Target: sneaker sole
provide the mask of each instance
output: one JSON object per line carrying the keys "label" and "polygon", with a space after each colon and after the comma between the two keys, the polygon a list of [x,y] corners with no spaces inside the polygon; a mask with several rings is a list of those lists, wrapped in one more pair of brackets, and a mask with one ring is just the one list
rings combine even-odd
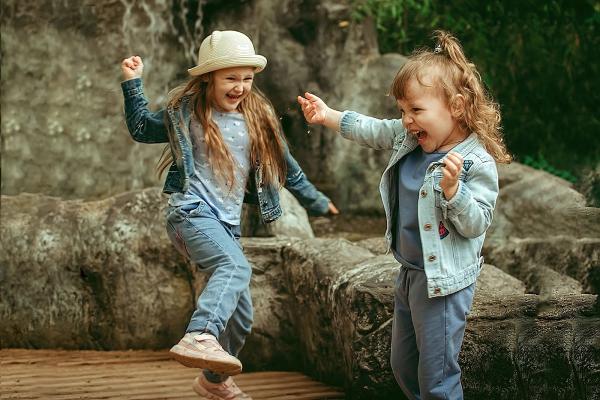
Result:
{"label": "sneaker sole", "polygon": [[[204,388],[202,387],[198,381],[198,378],[195,378],[192,387],[195,393],[199,395],[201,400],[202,399],[207,400],[211,400],[211,397],[208,397],[205,392]],[[221,398],[215,395],[212,395],[212,398]]]}
{"label": "sneaker sole", "polygon": [[[196,394],[200,395],[200,399],[206,400],[217,399],[221,399],[223,398],[217,396],[217,395],[212,394],[208,394],[208,397],[206,391],[201,385],[198,377],[196,377],[193,382],[192,387]],[[245,400],[252,400],[252,397],[246,395]]]}
{"label": "sneaker sole", "polygon": [[201,358],[188,356],[178,351],[178,345],[174,345],[169,352],[170,356],[175,360],[186,367],[195,368],[208,369],[219,374],[233,376],[241,373],[242,370],[241,366],[234,364],[221,361],[203,359]]}

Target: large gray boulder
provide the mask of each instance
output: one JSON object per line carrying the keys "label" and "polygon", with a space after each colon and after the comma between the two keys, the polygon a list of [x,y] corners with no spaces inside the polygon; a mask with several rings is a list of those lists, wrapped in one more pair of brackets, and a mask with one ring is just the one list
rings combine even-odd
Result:
{"label": "large gray boulder", "polygon": [[499,166],[500,186],[500,193],[492,225],[487,233],[483,251],[487,261],[523,281],[527,284],[529,292],[547,295],[558,292],[569,292],[600,293],[600,209],[587,206],[584,196],[573,189],[573,185],[562,179],[517,163]]}
{"label": "large gray boulder", "polygon": [[[157,187],[134,192],[129,192],[99,201],[63,200],[52,197],[37,195],[2,196],[1,218],[2,250],[0,258],[0,335],[2,346],[86,348],[148,348],[165,347],[185,329],[185,320],[193,310],[196,298],[206,278],[179,256],[170,243],[164,228],[165,197]],[[289,192],[282,190],[282,205],[287,214],[269,233],[273,236],[313,238],[306,213]],[[247,211],[245,218],[257,220],[258,216]]]}
{"label": "large gray boulder", "polygon": [[[2,347],[109,349],[144,348],[168,348],[181,337],[206,277],[186,261],[170,246],[162,225],[164,199],[157,188],[131,192],[96,202],[67,201],[36,195],[2,196],[2,252],[0,256],[0,335]],[[255,310],[254,328],[240,357],[247,369],[296,369],[333,384],[345,386],[355,399],[402,398],[389,367],[390,342],[394,287],[399,265],[387,254],[378,255],[359,244],[340,239],[244,238],[242,243],[253,268],[251,288]],[[596,374],[600,367],[600,321],[595,294],[541,296],[522,293],[524,288],[491,266],[484,266],[468,325],[461,360],[466,395],[470,398],[594,398],[600,395]]]}
{"label": "large gray boulder", "polygon": [[397,54],[379,56],[374,24],[368,19],[360,23],[352,21],[350,3],[327,0],[306,2],[261,0],[222,2],[214,0],[134,3],[61,0],[27,3],[14,0],[2,1],[1,26],[2,53],[11,55],[2,59],[2,193],[12,195],[25,191],[72,199],[81,198],[92,199],[157,185],[161,180],[156,176],[155,167],[163,146],[135,144],[128,136],[123,118],[119,62],[126,57],[135,53],[144,59],[144,85],[152,110],[166,105],[167,90],[186,80],[186,69],[195,64],[200,40],[213,30],[235,29],[243,31],[251,37],[258,51],[269,59],[266,70],[257,76],[257,83],[272,100],[294,153],[310,178],[344,210],[381,210],[375,186],[387,155],[352,145],[331,131],[306,126],[295,98],[309,89],[322,97],[332,106],[356,110],[378,116],[397,116],[394,101],[387,96],[389,85],[405,58]]}

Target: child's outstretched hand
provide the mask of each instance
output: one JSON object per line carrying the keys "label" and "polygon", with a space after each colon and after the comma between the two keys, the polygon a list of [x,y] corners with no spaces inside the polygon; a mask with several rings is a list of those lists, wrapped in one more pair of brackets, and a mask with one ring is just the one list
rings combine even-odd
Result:
{"label": "child's outstretched hand", "polygon": [[306,121],[311,124],[321,124],[331,129],[338,130],[342,113],[336,110],[329,108],[322,99],[310,93],[306,92],[305,97],[299,96],[297,98],[298,102],[301,106]]}
{"label": "child's outstretched hand", "polygon": [[328,213],[331,215],[337,215],[339,214],[339,210],[337,208],[334,204],[334,203],[330,201],[328,205]]}
{"label": "child's outstretched hand", "polygon": [[305,94],[306,98],[298,95],[298,101],[301,106],[304,116],[308,123],[313,124],[324,124],[326,120],[327,114],[329,109],[322,99],[310,93],[306,92]]}
{"label": "child's outstretched hand", "polygon": [[463,164],[463,158],[458,152],[450,152],[444,159],[445,166],[442,168],[443,176],[440,182],[440,185],[443,191],[445,199],[449,200],[455,195],[458,189],[458,180]]}
{"label": "child's outstretched hand", "polygon": [[143,63],[141,57],[137,56],[133,56],[128,58],[127,58],[122,61],[121,66],[122,73],[124,80],[127,80],[135,78],[140,78],[143,73]]}

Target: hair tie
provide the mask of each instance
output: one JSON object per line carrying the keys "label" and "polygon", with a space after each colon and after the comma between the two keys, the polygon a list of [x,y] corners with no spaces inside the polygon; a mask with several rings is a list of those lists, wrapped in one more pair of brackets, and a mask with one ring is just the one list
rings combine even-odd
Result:
{"label": "hair tie", "polygon": [[435,47],[433,52],[434,54],[438,54],[442,52],[442,48],[441,44],[438,43]]}

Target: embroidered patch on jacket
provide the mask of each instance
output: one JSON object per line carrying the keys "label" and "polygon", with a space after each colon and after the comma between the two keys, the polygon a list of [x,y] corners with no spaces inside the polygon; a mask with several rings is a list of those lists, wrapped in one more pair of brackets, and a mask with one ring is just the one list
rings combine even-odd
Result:
{"label": "embroidered patch on jacket", "polygon": [[464,160],[463,164],[463,168],[467,171],[470,169],[473,164],[473,161],[471,160]]}
{"label": "embroidered patch on jacket", "polygon": [[440,221],[438,229],[439,231],[440,239],[444,239],[449,234],[449,230],[445,227],[442,221]]}

